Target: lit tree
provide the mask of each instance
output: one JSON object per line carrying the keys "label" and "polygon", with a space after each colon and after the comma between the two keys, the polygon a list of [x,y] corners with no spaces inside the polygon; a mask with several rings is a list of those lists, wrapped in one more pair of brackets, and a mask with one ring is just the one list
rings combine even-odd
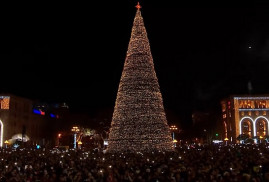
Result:
{"label": "lit tree", "polygon": [[109,136],[107,152],[122,152],[127,151],[134,152],[169,151],[173,151],[173,146],[171,134],[169,130],[163,105],[163,101],[154,67],[153,59],[151,54],[149,42],[140,9],[140,6],[138,2],[137,10],[133,25],[131,36],[123,70],[118,90]]}

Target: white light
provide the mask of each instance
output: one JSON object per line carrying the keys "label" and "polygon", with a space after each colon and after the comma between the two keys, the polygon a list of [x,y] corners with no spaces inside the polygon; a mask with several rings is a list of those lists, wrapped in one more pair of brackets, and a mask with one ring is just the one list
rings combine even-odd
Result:
{"label": "white light", "polygon": [[4,129],[3,131],[4,126],[2,121],[0,120],[1,133],[0,138],[0,147],[3,147],[3,133]]}
{"label": "white light", "polygon": [[244,119],[248,119],[251,120],[254,127],[253,128],[253,136],[256,136],[256,130],[255,123],[251,117],[245,116],[247,117],[243,117],[240,121],[239,124],[240,134],[242,134],[242,130],[241,126],[243,126],[241,124]]}

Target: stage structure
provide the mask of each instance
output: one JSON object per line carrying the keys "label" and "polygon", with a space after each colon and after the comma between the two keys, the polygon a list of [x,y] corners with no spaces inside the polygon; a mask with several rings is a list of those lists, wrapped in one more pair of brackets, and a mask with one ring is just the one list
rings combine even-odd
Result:
{"label": "stage structure", "polygon": [[224,131],[223,132],[223,138],[230,142],[234,143],[238,143],[237,137],[241,134],[247,135],[251,138],[256,142],[262,139],[268,138],[269,132],[269,96],[262,95],[256,96],[250,95],[248,96],[230,96],[229,98],[221,100],[222,112],[222,118]]}
{"label": "stage structure", "polygon": [[149,42],[140,9],[141,7],[138,2],[136,13],[133,24],[132,31],[127,53],[121,78],[119,85],[113,116],[109,136],[107,152],[141,152],[164,151],[173,151],[173,146],[172,139],[163,105],[163,101],[154,67],[153,59],[151,53]]}

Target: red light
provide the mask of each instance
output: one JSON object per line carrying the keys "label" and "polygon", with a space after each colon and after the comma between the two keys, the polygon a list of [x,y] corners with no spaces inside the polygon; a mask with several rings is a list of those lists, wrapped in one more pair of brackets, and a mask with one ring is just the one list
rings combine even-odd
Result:
{"label": "red light", "polygon": [[40,110],[41,115],[45,115],[45,112],[41,111]]}

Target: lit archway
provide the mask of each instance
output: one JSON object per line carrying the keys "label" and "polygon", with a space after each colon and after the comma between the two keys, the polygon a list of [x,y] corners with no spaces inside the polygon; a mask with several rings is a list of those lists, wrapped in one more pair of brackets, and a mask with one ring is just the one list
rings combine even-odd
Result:
{"label": "lit archway", "polygon": [[1,131],[0,136],[0,147],[3,147],[3,138],[4,134],[3,136],[4,129],[4,126],[2,121],[0,119],[0,133]]}
{"label": "lit archway", "polygon": [[239,125],[240,134],[248,134],[251,138],[252,134],[254,136],[256,136],[255,123],[251,117],[245,116],[247,117],[244,117],[240,120]]}
{"label": "lit archway", "polygon": [[261,136],[268,135],[269,133],[268,134],[269,120],[267,118],[263,116],[260,116],[256,118],[254,123],[255,123],[254,127],[255,129],[256,135]]}

